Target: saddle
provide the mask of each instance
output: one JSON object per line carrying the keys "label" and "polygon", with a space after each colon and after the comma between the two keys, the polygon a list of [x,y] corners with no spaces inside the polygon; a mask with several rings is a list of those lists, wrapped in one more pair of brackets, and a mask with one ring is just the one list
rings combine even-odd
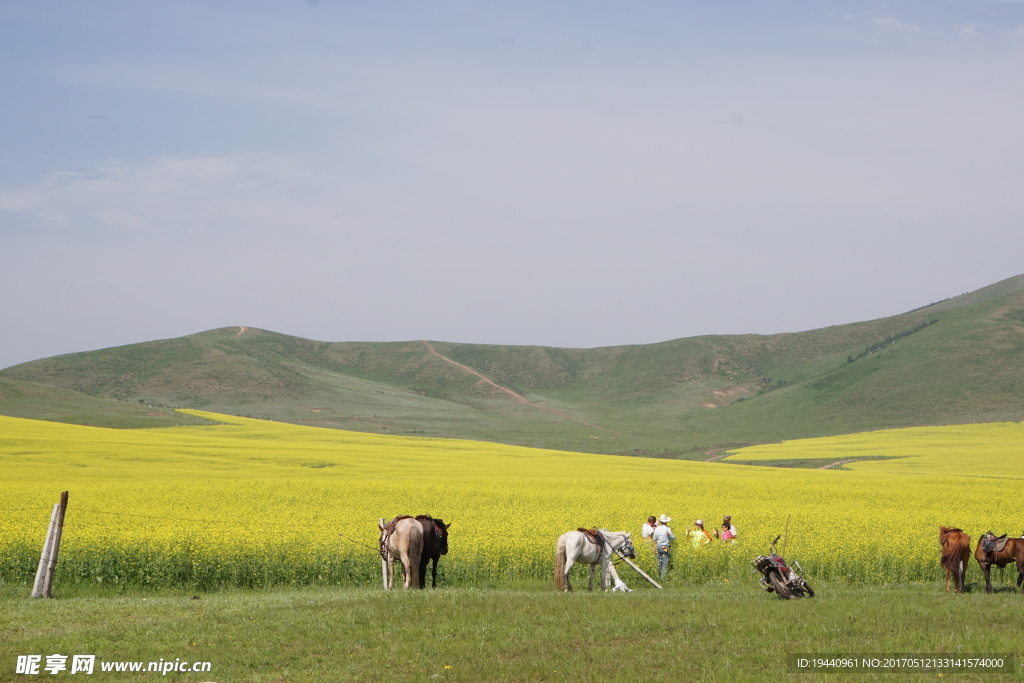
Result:
{"label": "saddle", "polygon": [[406,515],[400,515],[391,520],[385,524],[382,530],[385,534],[385,535],[390,536],[394,532],[397,522],[404,519],[409,519],[413,517]]}
{"label": "saddle", "polygon": [[599,554],[604,552],[605,544],[606,542],[599,530],[595,528],[588,529],[584,528],[579,528],[576,530],[582,533],[593,543],[597,546]]}
{"label": "saddle", "polygon": [[443,536],[443,528],[439,524],[437,520],[432,517],[428,515],[417,515],[415,519],[422,522],[425,521],[429,523],[433,527],[434,531],[439,539]]}
{"label": "saddle", "polygon": [[428,515],[418,515],[414,518],[418,521],[423,522],[427,522],[439,539],[440,535],[440,531],[438,528],[436,523],[432,517]]}
{"label": "saddle", "polygon": [[982,539],[982,551],[986,553],[1001,552],[1005,547],[1008,540],[1007,534],[1003,534],[1002,536],[996,537],[993,532],[989,531]]}

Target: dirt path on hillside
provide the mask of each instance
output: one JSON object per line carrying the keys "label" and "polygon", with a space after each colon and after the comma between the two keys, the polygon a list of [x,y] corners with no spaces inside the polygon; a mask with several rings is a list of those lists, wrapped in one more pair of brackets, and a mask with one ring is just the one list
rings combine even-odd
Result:
{"label": "dirt path on hillside", "polygon": [[765,445],[772,442],[738,442],[732,445],[708,450],[704,453],[707,457],[703,462],[716,462],[728,456],[727,451],[736,450],[745,446],[760,445]]}
{"label": "dirt path on hillside", "polygon": [[835,468],[848,463],[856,462],[859,459],[848,459],[846,460],[839,461],[820,467],[816,468],[822,470]]}
{"label": "dirt path on hillside", "polygon": [[249,328],[244,326],[240,326],[238,331],[235,336],[237,337],[242,335],[247,332]]}
{"label": "dirt path on hillside", "polygon": [[485,383],[503,392],[520,404],[547,411],[565,419],[596,429],[604,431],[604,428],[573,417],[558,409],[545,406],[531,402],[526,398],[507,388],[502,386],[475,370],[463,364],[457,362],[441,354],[435,350],[429,341],[421,340],[431,354],[474,375]]}

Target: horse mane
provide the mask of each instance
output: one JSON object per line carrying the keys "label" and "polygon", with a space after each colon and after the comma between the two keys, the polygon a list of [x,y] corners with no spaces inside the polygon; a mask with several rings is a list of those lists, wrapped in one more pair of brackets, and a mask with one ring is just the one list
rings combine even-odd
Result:
{"label": "horse mane", "polygon": [[429,515],[417,515],[415,519],[422,522],[427,522],[433,525],[433,526],[440,534],[442,529],[447,529],[447,527],[442,519],[438,517],[433,517]]}

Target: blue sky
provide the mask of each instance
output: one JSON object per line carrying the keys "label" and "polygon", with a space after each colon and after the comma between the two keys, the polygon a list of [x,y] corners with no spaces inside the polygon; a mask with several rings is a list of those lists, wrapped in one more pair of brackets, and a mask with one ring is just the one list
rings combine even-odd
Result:
{"label": "blue sky", "polygon": [[654,342],[693,335],[797,331],[896,314],[1024,272],[1021,189],[1024,176],[1024,3],[992,0],[817,2],[416,2],[360,3],[325,0],[142,2],[40,0],[0,4],[0,69],[5,91],[0,116],[0,316],[4,329],[0,367],[53,355],[244,325],[328,341],[432,339],[459,342],[583,347]]}

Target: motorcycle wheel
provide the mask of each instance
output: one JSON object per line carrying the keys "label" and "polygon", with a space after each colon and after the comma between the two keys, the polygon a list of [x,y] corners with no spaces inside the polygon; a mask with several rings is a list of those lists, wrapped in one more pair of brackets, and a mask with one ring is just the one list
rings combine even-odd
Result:
{"label": "motorcycle wheel", "polygon": [[814,591],[810,585],[806,581],[803,584],[803,589],[806,593],[808,597],[814,597],[815,595]]}
{"label": "motorcycle wheel", "polygon": [[790,599],[793,597],[779,576],[778,573],[774,571],[769,574],[769,580],[777,595],[783,599]]}

